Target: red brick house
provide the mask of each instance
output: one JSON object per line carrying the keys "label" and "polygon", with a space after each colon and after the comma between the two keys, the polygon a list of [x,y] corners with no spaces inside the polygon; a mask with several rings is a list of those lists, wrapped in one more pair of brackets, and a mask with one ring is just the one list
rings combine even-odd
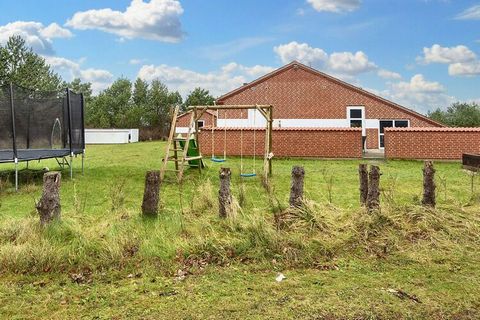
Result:
{"label": "red brick house", "polygon": [[[306,156],[336,158],[362,157],[362,149],[382,149],[388,144],[385,139],[386,128],[393,128],[398,132],[419,128],[437,128],[438,132],[446,132],[443,125],[434,121],[419,113],[295,61],[219,97],[215,102],[219,105],[239,104],[243,105],[262,104],[273,105],[274,122],[273,127],[273,152],[280,156]],[[226,113],[220,111],[219,115],[213,112],[206,113],[201,120],[200,127],[210,127],[200,133],[202,152],[208,155],[213,145],[215,154],[222,154],[224,127],[228,130],[228,138],[227,154],[236,155],[240,154],[238,141],[240,129],[244,132],[243,154],[262,154],[263,150],[249,150],[253,140],[251,134],[253,127],[257,128],[257,146],[262,145],[263,129],[266,121],[258,112],[233,110]],[[320,141],[313,150],[304,150],[295,143],[299,138]],[[177,132],[182,133],[186,131],[190,118],[184,115],[177,121]],[[408,148],[408,141],[417,139],[411,133],[408,137],[403,149]],[[394,151],[386,154],[393,158],[397,157]],[[212,144],[212,131],[216,142]],[[401,158],[410,158],[402,153]],[[215,130],[210,130],[213,123]],[[428,158],[428,151],[423,158]],[[411,158],[417,157],[412,154]]]}
{"label": "red brick house", "polygon": [[275,127],[326,127],[330,128],[347,127],[362,127],[363,135],[367,137],[366,145],[367,149],[383,148],[383,136],[385,127],[441,127],[442,125],[414,111],[375,95],[369,92],[309,67],[295,61],[216,99],[218,104],[270,104],[274,106]]}

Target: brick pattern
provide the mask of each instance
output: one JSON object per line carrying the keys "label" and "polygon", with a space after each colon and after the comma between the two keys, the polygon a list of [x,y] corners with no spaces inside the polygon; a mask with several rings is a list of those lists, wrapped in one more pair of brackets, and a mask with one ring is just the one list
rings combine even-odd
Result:
{"label": "brick pattern", "polygon": [[[191,115],[190,113],[186,113],[177,118],[177,127],[188,127],[190,123],[190,119]],[[199,120],[203,120],[205,122],[203,126],[212,126],[212,124],[216,123],[215,118],[217,118],[210,113],[206,112]]]}
{"label": "brick pattern", "polygon": [[475,153],[480,154],[480,128],[387,128],[385,131],[385,157],[391,159],[432,159],[455,160],[461,159],[463,153]]}
{"label": "brick pattern", "polygon": [[[366,119],[409,119],[412,127],[440,126],[415,113],[410,113],[392,104],[377,98],[361,90],[355,90],[342,83],[316,73],[302,67],[290,67],[252,86],[246,86],[244,90],[239,91],[218,101],[219,104],[270,104],[274,106],[274,118],[301,119],[346,119],[346,106],[364,106]],[[229,118],[240,118],[240,111],[228,113]]]}
{"label": "brick pattern", "polygon": [[[360,128],[274,128],[272,135],[272,151],[276,157],[314,157],[337,158],[362,158],[362,133]],[[241,146],[243,145],[243,156],[252,156],[255,150],[255,154],[263,157],[265,149],[265,129],[259,129],[255,130],[251,129],[228,128],[227,133],[226,154],[232,156],[239,156],[241,153]],[[200,148],[203,155],[208,157],[212,155],[212,131],[208,128],[206,128],[199,133]],[[216,128],[213,133],[215,149],[214,154],[218,157],[222,157],[224,150],[224,141],[225,131],[220,128]],[[255,148],[254,150],[254,135],[255,137]],[[243,143],[241,138],[243,134]]]}
{"label": "brick pattern", "polygon": [[378,135],[379,133],[379,129],[366,129],[366,133],[367,137],[366,146],[367,149],[378,149],[379,147],[379,139]]}

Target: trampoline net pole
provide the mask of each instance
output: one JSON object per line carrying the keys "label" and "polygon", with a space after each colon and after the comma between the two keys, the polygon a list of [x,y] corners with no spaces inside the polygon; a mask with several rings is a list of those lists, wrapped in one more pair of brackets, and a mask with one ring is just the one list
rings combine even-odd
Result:
{"label": "trampoline net pole", "polygon": [[70,159],[70,179],[73,179],[73,159],[72,140],[72,113],[71,109],[70,92],[69,88],[67,88],[66,91],[67,104],[68,116],[69,125],[68,134],[69,139]]}
{"label": "trampoline net pole", "polygon": [[15,190],[18,191],[18,161],[16,157],[15,160]]}
{"label": "trampoline net pole", "polygon": [[15,114],[14,99],[13,85],[14,84],[10,83],[10,103],[11,111],[12,127],[13,151],[15,167],[15,190],[18,191],[18,158],[16,140]]}

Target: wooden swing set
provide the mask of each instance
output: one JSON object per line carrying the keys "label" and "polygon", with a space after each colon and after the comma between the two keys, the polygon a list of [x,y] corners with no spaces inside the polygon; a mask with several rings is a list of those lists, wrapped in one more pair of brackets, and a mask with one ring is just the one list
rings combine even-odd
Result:
{"label": "wooden swing set", "polygon": [[[178,105],[174,110],[170,131],[165,154],[160,172],[160,180],[163,180],[166,172],[171,171],[176,173],[178,182],[182,181],[184,172],[187,165],[191,167],[196,167],[201,171],[205,167],[199,145],[199,129],[198,122],[208,109],[216,111],[218,121],[219,110],[224,110],[226,120],[226,112],[229,110],[241,110],[241,117],[243,120],[243,110],[254,110],[259,112],[266,120],[265,133],[265,142],[263,158],[263,173],[266,179],[272,174],[272,138],[273,116],[273,106],[269,105],[214,105],[212,106],[190,106],[187,109],[191,114],[187,133],[185,137],[175,137],[176,126],[179,110]],[[255,169],[256,159],[256,113],[255,111],[253,122],[253,168],[251,172],[244,172],[243,161],[243,132],[244,128],[240,126],[240,143],[241,169],[240,175],[243,177],[255,177],[257,174]],[[212,125],[212,151],[211,160],[214,162],[226,162],[227,133],[226,124],[224,122],[224,150],[223,158],[216,158],[214,152],[215,148],[214,141],[214,126],[215,122],[213,120]],[[175,164],[175,169],[168,169],[168,162],[172,160]]]}

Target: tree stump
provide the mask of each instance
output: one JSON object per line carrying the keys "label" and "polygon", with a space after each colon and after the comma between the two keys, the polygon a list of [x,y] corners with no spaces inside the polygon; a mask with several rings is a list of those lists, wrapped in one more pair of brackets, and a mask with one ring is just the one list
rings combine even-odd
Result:
{"label": "tree stump", "polygon": [[374,211],[380,209],[380,191],[379,187],[380,179],[381,174],[378,166],[373,166],[373,164],[370,168],[369,177],[368,189],[367,204],[367,208],[369,212]]}
{"label": "tree stump", "polygon": [[298,207],[302,206],[303,201],[304,185],[304,179],[305,171],[303,167],[299,166],[295,166],[292,168],[291,179],[291,187],[290,194],[289,203],[291,207]]}
{"label": "tree stump", "polygon": [[425,161],[423,171],[423,196],[422,203],[424,206],[428,206],[434,208],[436,204],[435,191],[436,187],[434,179],[435,174],[435,170],[432,161]]}
{"label": "tree stump", "polygon": [[230,182],[231,172],[230,168],[221,168],[219,174],[220,181],[219,198],[218,196],[219,204],[219,216],[222,218],[226,218],[231,211],[232,201],[232,197],[230,189]]}
{"label": "tree stump", "polygon": [[359,173],[360,189],[359,187],[360,193],[360,202],[362,206],[365,206],[367,202],[368,194],[368,169],[367,164],[360,164],[359,167]]}
{"label": "tree stump", "polygon": [[46,172],[43,177],[43,192],[40,201],[36,204],[36,208],[40,216],[40,222],[43,226],[55,220],[59,220],[61,215],[60,191],[61,177],[61,172]]}
{"label": "tree stump", "polygon": [[142,214],[146,216],[156,216],[158,213],[158,209],[160,197],[160,171],[147,171],[145,178],[145,186],[142,207]]}

